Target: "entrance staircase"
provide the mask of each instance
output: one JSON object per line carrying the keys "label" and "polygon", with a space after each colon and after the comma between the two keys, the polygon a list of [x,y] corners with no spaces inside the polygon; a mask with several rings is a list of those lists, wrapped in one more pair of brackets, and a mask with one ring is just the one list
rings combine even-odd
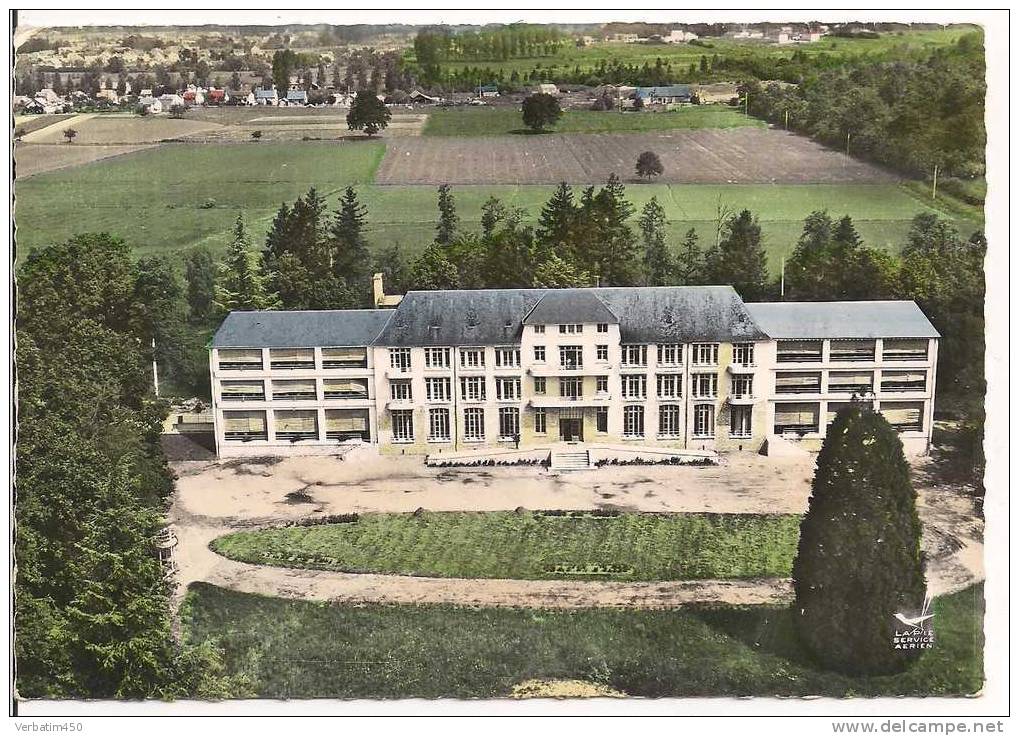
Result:
{"label": "entrance staircase", "polygon": [[551,469],[561,471],[587,470],[592,467],[590,452],[586,450],[581,450],[577,451],[556,451],[552,453],[551,464]]}

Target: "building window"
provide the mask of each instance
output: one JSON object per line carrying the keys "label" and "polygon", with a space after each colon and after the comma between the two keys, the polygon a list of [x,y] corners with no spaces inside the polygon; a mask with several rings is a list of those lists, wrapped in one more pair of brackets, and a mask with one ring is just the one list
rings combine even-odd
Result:
{"label": "building window", "polygon": [[881,392],[922,392],[926,390],[926,371],[922,370],[915,370],[913,371],[883,371],[881,375]]}
{"label": "building window", "polygon": [[682,396],[681,387],[681,376],[677,374],[660,374],[656,376],[657,382],[657,394],[658,398],[678,398]]}
{"label": "building window", "polygon": [[630,437],[635,438],[644,436],[644,407],[637,405],[624,406],[623,416],[624,420],[624,429],[623,433],[625,437]]}
{"label": "building window", "polygon": [[409,372],[411,369],[411,350],[407,348],[390,349],[390,356],[391,368],[401,372]]}
{"label": "building window", "polygon": [[625,366],[645,366],[647,363],[647,345],[622,345],[622,356],[621,363]]}
{"label": "building window", "polygon": [[876,344],[875,340],[831,340],[829,352],[829,362],[871,362],[875,361]]}
{"label": "building window", "polygon": [[715,343],[692,344],[692,364],[701,366],[718,364],[718,353],[719,345]]}
{"label": "building window", "polygon": [[434,441],[450,441],[450,425],[449,410],[444,408],[429,409],[429,440]]}
{"label": "building window", "polygon": [[545,332],[545,325],[534,325],[534,330],[533,330],[535,334],[544,334]]}
{"label": "building window", "polygon": [[680,365],[682,362],[682,345],[678,344],[661,344],[657,346],[657,361],[659,365]]}
{"label": "building window", "polygon": [[325,409],[325,426],[327,439],[342,440],[359,439],[365,442],[371,441],[369,426],[369,411],[365,409]]}
{"label": "building window", "polygon": [[729,431],[730,437],[737,438],[750,438],[752,435],[752,406],[748,405],[735,405],[730,407],[730,427]]}
{"label": "building window", "polygon": [[873,392],[873,372],[830,371],[828,378],[828,393],[848,393],[861,396]]}
{"label": "building window", "polygon": [[496,367],[520,367],[520,348],[498,348],[495,352]]}
{"label": "building window", "polygon": [[413,442],[414,438],[413,415],[413,410],[392,410],[391,412],[394,442]]}
{"label": "building window", "polygon": [[596,431],[600,433],[608,433],[608,407],[596,407]]}
{"label": "building window", "polygon": [[775,408],[774,434],[810,434],[818,432],[819,409],[819,403],[776,403]]}
{"label": "building window", "polygon": [[318,412],[314,410],[276,410],[274,414],[275,434],[277,440],[297,441],[318,438]]}
{"label": "building window", "polygon": [[519,400],[521,395],[521,380],[518,378],[496,378],[496,394],[498,400]]}
{"label": "building window", "polygon": [[367,368],[367,352],[365,348],[322,348],[322,365],[323,369],[361,368]]}
{"label": "building window", "polygon": [[561,368],[568,370],[576,370],[583,367],[583,348],[580,346],[560,346],[559,350],[560,356],[560,362]]}
{"label": "building window", "polygon": [[733,346],[733,356],[732,360],[733,364],[743,366],[750,366],[754,365],[754,343],[735,343]]}
{"label": "building window", "polygon": [[852,402],[835,402],[829,401],[826,405],[826,426],[830,426],[835,419],[839,411],[853,406]]}
{"label": "building window", "polygon": [[718,377],[717,373],[696,373],[691,375],[691,379],[692,389],[691,393],[694,398],[704,399],[705,398],[715,398],[717,395],[717,383]]}
{"label": "building window", "polygon": [[464,410],[464,437],[466,441],[479,441],[484,440],[485,436],[484,421],[484,410],[480,408],[470,408]]}
{"label": "building window", "polygon": [[882,357],[883,361],[925,361],[928,356],[928,347],[929,341],[925,339],[897,339],[887,338],[883,340]]}
{"label": "building window", "polygon": [[499,408],[499,439],[504,440],[516,440],[519,436],[519,410],[514,407]]}
{"label": "building window", "polygon": [[597,333],[608,333],[608,323],[597,323]]}
{"label": "building window", "polygon": [[315,369],[314,348],[308,348],[306,349],[270,349],[270,367],[275,370],[302,369],[307,370],[311,370]]}
{"label": "building window", "polygon": [[532,380],[534,381],[534,393],[538,395],[546,395],[546,377],[536,377]]}
{"label": "building window", "polygon": [[537,362],[544,363],[546,359],[546,349],[544,345],[536,345],[533,347],[534,355],[534,361]]}
{"label": "building window", "polygon": [[486,382],[484,376],[471,376],[469,377],[461,377],[461,396],[464,401],[484,401],[486,398]]}
{"label": "building window", "polygon": [[263,366],[263,357],[261,349],[220,349],[218,352],[218,367],[222,370],[262,370]]}
{"label": "building window", "polygon": [[693,407],[694,420],[693,423],[693,436],[699,438],[710,438],[714,437],[715,425],[715,406],[708,404],[698,404]]}
{"label": "building window", "polygon": [[581,334],[583,331],[583,324],[559,324],[559,334]]}
{"label": "building window", "polygon": [[534,432],[537,434],[547,434],[547,421],[546,410],[543,408],[538,408],[534,410],[533,418],[534,416]]}
{"label": "building window", "polygon": [[323,393],[325,399],[369,399],[369,394],[368,379],[349,378],[351,379],[327,378],[323,380]]}
{"label": "building window", "polygon": [[447,376],[440,378],[425,378],[426,395],[427,401],[449,401],[451,397],[451,391],[450,380]]}
{"label": "building window", "polygon": [[479,368],[485,366],[484,348],[469,348],[467,349],[461,349],[460,356],[461,367],[466,368]]}
{"label": "building window", "polygon": [[625,375],[621,376],[622,392],[623,399],[646,399],[646,375],[639,374],[633,375]]}
{"label": "building window", "polygon": [[313,401],[317,399],[317,391],[315,378],[305,380],[279,381],[272,381],[272,396],[273,400],[293,401]]}
{"label": "building window", "polygon": [[596,359],[599,361],[607,362],[609,358],[608,349],[608,345],[596,345]]}
{"label": "building window", "polygon": [[681,421],[681,410],[680,406],[672,404],[666,404],[659,407],[659,424],[658,435],[662,438],[672,438],[681,436],[682,432]]}
{"label": "building window", "polygon": [[918,432],[923,431],[923,416],[924,406],[923,402],[881,402],[879,410],[886,420],[899,432]]}
{"label": "building window", "polygon": [[223,381],[221,384],[221,400],[226,401],[265,401],[265,391],[263,381],[259,380],[257,381]]}
{"label": "building window", "polygon": [[569,399],[575,399],[583,397],[583,386],[581,378],[559,378],[560,392],[560,396]]}
{"label": "building window", "polygon": [[266,417],[266,411],[223,411],[224,436],[226,440],[237,440],[241,441],[268,440]]}
{"label": "building window", "polygon": [[731,385],[731,397],[741,399],[749,399],[753,398],[753,375],[737,375],[732,378]]}
{"label": "building window", "polygon": [[412,386],[410,380],[390,380],[391,398],[394,401],[412,401]]}
{"label": "building window", "polygon": [[608,384],[609,380],[608,376],[596,376],[596,394],[607,394],[609,389],[608,388]]}
{"label": "building window", "polygon": [[426,368],[450,368],[450,348],[439,348],[431,347],[425,349]]}
{"label": "building window", "polygon": [[775,379],[775,393],[780,394],[807,393],[821,393],[821,372],[778,372]]}
{"label": "building window", "polygon": [[779,340],[777,344],[776,355],[777,362],[820,362],[822,358],[822,340]]}

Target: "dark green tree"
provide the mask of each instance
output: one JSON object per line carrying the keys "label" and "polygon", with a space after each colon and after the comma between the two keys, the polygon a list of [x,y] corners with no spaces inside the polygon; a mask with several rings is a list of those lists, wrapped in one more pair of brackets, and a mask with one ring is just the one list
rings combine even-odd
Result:
{"label": "dark green tree", "polygon": [[220,275],[215,288],[215,304],[223,312],[238,310],[253,310],[272,309],[279,305],[277,295],[269,291],[267,277],[258,266],[258,260],[256,254],[252,252],[246,232],[242,215],[238,215],[233,232],[233,239],[220,266]]}
{"label": "dark green tree", "polygon": [[581,203],[581,215],[577,222],[584,227],[579,228],[576,238],[579,266],[599,276],[601,286],[623,286],[632,285],[638,281],[637,242],[628,222],[633,213],[633,205],[626,199],[625,188],[617,176],[612,174],[605,186],[588,200],[586,191]]}
{"label": "dark green tree", "polygon": [[664,171],[664,167],[658,155],[652,151],[645,151],[640,154],[636,162],[635,171],[639,177],[645,178],[649,181],[654,177],[660,176]]}
{"label": "dark green tree", "polygon": [[443,245],[433,242],[415,261],[410,276],[410,282],[413,288],[423,290],[459,289],[459,275],[457,267],[449,258]]}
{"label": "dark green tree", "polygon": [[554,126],[562,116],[563,112],[556,97],[545,93],[538,93],[525,98],[522,107],[522,118],[525,125],[534,131],[540,131],[549,126]]}
{"label": "dark green tree", "polygon": [[660,286],[671,285],[674,281],[676,267],[667,245],[665,232],[666,222],[664,209],[659,203],[656,197],[652,197],[644,207],[638,221],[643,247],[643,266],[644,286]]}
{"label": "dark green tree", "polygon": [[680,285],[696,285],[705,283],[704,274],[704,258],[703,253],[698,243],[698,236],[695,228],[690,228],[684,236],[675,265],[676,282]]}
{"label": "dark green tree", "polygon": [[487,239],[494,234],[496,228],[506,215],[506,208],[500,199],[494,196],[490,196],[482,205],[481,225],[482,229],[482,236]]}
{"label": "dark green tree", "polygon": [[438,200],[439,218],[436,228],[435,242],[442,245],[447,245],[451,243],[456,234],[460,220],[456,214],[455,201],[449,184],[443,184],[438,187]]}
{"label": "dark green tree", "polygon": [[575,202],[572,190],[566,182],[561,182],[556,189],[551,197],[542,208],[537,227],[537,238],[539,245],[545,254],[556,253],[564,256],[572,247],[571,239],[578,214],[578,208]]}
{"label": "dark green tree", "polygon": [[898,435],[884,418],[859,403],[840,411],[829,429],[818,458],[808,510],[801,523],[799,547],[793,568],[796,620],[802,640],[824,667],[856,675],[882,674],[902,670],[916,659],[920,650],[894,649],[895,614],[916,615],[922,606],[926,589],[920,548],[921,530],[909,468]]}
{"label": "dark green tree", "polygon": [[285,97],[290,87],[290,83],[291,77],[297,64],[297,55],[291,49],[282,49],[274,52],[271,72],[273,84],[278,94],[281,98]]}
{"label": "dark green tree", "polygon": [[211,251],[203,246],[197,246],[186,252],[184,256],[186,289],[189,312],[189,318],[194,322],[203,323],[212,316],[215,291],[216,265]]}
{"label": "dark green tree", "polygon": [[744,210],[725,221],[721,239],[717,248],[710,249],[705,256],[705,275],[710,283],[732,285],[745,301],[761,300],[767,294],[767,279],[766,256],[761,240],[761,229],[757,219],[749,210]]}
{"label": "dark green tree", "polygon": [[332,272],[336,277],[343,279],[351,290],[363,293],[366,298],[370,289],[371,263],[368,246],[364,233],[366,223],[367,209],[359,200],[355,188],[349,185],[340,200],[340,208],[330,230],[333,245]]}
{"label": "dark green tree", "polygon": [[367,136],[372,137],[386,128],[391,118],[391,113],[382,101],[372,91],[362,90],[357,93],[347,116],[348,130],[363,130]]}

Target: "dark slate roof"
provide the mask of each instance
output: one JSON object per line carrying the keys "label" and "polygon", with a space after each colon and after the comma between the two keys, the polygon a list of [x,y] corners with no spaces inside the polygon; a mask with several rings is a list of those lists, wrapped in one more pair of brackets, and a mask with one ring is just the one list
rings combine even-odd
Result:
{"label": "dark slate roof", "polygon": [[[375,344],[389,346],[415,346],[502,345],[519,341],[523,322],[540,321],[531,318],[538,304],[551,294],[547,315],[559,315],[560,323],[591,322],[619,322],[622,342],[663,342],[764,340],[768,337],[755,324],[736,292],[730,286],[699,286],[695,287],[635,287],[547,290],[534,289],[425,291],[408,293],[397,308],[393,318],[378,337]],[[592,297],[600,301],[604,310],[591,301]],[[570,309],[573,303],[578,304],[578,313]],[[581,311],[585,313],[583,320],[577,316]]]}
{"label": "dark slate roof", "polygon": [[211,344],[212,348],[297,347],[353,347],[370,345],[393,315],[395,310],[273,311],[236,311],[229,314],[216,332]]}
{"label": "dark slate roof", "polygon": [[742,300],[731,286],[686,286],[680,287],[601,288],[594,291],[613,313],[619,316],[622,341],[635,343],[704,341],[709,342],[720,342],[764,340],[769,338],[754,322]]}
{"label": "dark slate roof", "polygon": [[689,85],[677,84],[677,85],[642,87],[637,87],[635,91],[635,95],[642,98],[655,97],[691,97],[691,91]]}
{"label": "dark slate roof", "polygon": [[520,341],[522,320],[545,293],[541,290],[513,289],[467,290],[413,291],[406,294],[396,309],[393,318],[378,337],[375,344],[389,346],[430,346],[495,345],[511,344]]}
{"label": "dark slate roof", "polygon": [[618,323],[618,319],[591,290],[577,289],[548,290],[523,320],[523,324],[557,324],[582,323],[586,324],[597,323]]}
{"label": "dark slate roof", "polygon": [[800,302],[754,303],[745,305],[754,319],[766,333],[777,339],[870,338],[926,338],[941,337],[914,301],[845,301],[839,302]]}

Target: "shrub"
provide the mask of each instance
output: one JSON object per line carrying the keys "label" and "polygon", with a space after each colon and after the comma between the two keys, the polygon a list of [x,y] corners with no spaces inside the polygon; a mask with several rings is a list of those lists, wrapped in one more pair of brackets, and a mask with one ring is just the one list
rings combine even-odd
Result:
{"label": "shrub", "polygon": [[801,523],[799,547],[793,568],[798,630],[805,644],[820,663],[832,669],[852,674],[879,674],[902,670],[916,659],[920,650],[894,649],[895,613],[919,612],[924,596],[924,574],[920,548],[921,532],[913,488],[899,437],[885,419],[868,408],[854,405],[840,411],[828,432],[818,458],[808,510]]}

